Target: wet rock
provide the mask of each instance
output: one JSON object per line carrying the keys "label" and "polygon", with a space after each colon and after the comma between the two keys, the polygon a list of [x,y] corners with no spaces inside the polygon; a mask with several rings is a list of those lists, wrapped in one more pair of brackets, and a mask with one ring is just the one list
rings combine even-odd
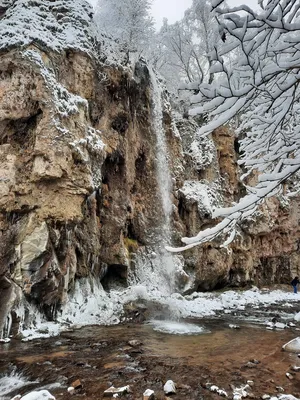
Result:
{"label": "wet rock", "polygon": [[293,375],[287,372],[286,375],[287,378],[291,380],[294,379]]}
{"label": "wet rock", "polygon": [[71,385],[74,389],[78,389],[82,388],[82,384],[80,380],[78,379],[76,380],[75,381],[71,383]]}
{"label": "wet rock", "polygon": [[300,351],[300,337],[298,337],[290,341],[284,345],[282,347],[283,350],[288,352],[299,353]]}
{"label": "wet rock", "polygon": [[136,340],[131,340],[128,342],[129,346],[133,347],[137,347],[143,344],[141,343],[143,342]]}
{"label": "wet rock", "polygon": [[130,392],[130,387],[128,384],[127,386],[116,388],[113,386],[112,385],[109,389],[105,390],[103,395],[106,397],[115,397],[115,395],[122,395]]}
{"label": "wet rock", "polygon": [[164,391],[166,395],[171,394],[175,394],[176,392],[176,385],[172,380],[168,380],[165,384],[164,387]]}
{"label": "wet rock", "polygon": [[248,384],[240,387],[236,387],[232,386],[233,394],[233,400],[240,400],[248,396],[248,391],[246,390],[250,388],[250,387]]}
{"label": "wet rock", "polygon": [[240,329],[240,326],[232,324],[229,324],[229,328],[232,329]]}
{"label": "wet rock", "polygon": [[247,368],[251,368],[249,369],[256,368],[257,368],[257,364],[250,361],[246,363],[245,366]]}
{"label": "wet rock", "polygon": [[192,389],[190,385],[183,384],[179,384],[175,386],[179,389],[185,390],[189,390],[188,391]]}
{"label": "wet rock", "polygon": [[217,386],[216,385],[212,385],[210,388],[210,391],[216,393],[221,396],[224,397],[228,397],[228,396],[225,390],[221,389]]}
{"label": "wet rock", "polygon": [[154,391],[150,389],[148,389],[144,392],[143,396],[143,400],[154,400],[155,398]]}
{"label": "wet rock", "polygon": [[220,396],[224,397],[228,397],[228,395],[226,391],[222,389],[221,389],[217,386],[210,383],[206,383],[205,387],[209,390],[214,393],[216,393]]}
{"label": "wet rock", "polygon": [[299,372],[300,370],[300,366],[293,366],[292,369],[294,371]]}

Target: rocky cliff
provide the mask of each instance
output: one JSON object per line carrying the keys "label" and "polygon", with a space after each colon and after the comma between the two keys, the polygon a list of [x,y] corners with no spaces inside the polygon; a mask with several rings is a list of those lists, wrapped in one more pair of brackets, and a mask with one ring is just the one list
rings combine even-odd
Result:
{"label": "rocky cliff", "polygon": [[[153,122],[154,114],[153,79],[146,64],[141,60],[129,66],[112,59],[106,41],[98,36],[92,21],[92,10],[86,1],[59,1],[8,0],[0,2],[1,33],[0,46],[0,293],[0,328],[10,312],[23,297],[37,305],[49,319],[53,318],[78,279],[92,276],[104,282],[108,279],[120,279],[125,283],[136,252],[160,240],[159,231],[164,214],[157,179],[157,139]],[[227,128],[219,129],[208,139],[197,138],[197,121],[185,119],[171,108],[166,91],[161,82],[162,119],[167,145],[172,187],[171,197],[173,204],[171,219],[172,242],[179,245],[181,236],[196,234],[198,230],[211,225],[211,208],[238,199],[243,190],[239,184],[234,134]],[[211,243],[183,254],[185,271],[190,275],[189,290],[208,290],[228,285],[261,284],[287,282],[298,270],[298,251],[300,234],[298,224],[300,212],[298,199],[288,202],[284,198],[267,201],[254,222],[241,225],[241,235],[229,250],[220,248],[220,243]]]}

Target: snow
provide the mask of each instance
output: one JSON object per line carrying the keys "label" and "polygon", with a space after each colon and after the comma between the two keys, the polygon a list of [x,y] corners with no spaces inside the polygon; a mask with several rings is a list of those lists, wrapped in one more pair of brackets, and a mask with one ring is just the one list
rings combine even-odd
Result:
{"label": "snow", "polygon": [[216,154],[216,149],[212,138],[207,137],[203,137],[197,133],[196,133],[195,137],[193,141],[190,145],[186,153],[190,156],[193,162],[195,169],[199,171],[204,170],[209,166],[210,166],[214,158],[215,152]]}
{"label": "snow", "polygon": [[92,21],[93,9],[89,2],[82,0],[69,0],[61,1],[39,0],[16,0],[13,5],[6,12],[4,16],[1,20],[0,31],[0,51],[7,50],[16,47],[19,49],[33,44],[38,48],[50,50],[58,52],[69,48],[92,53],[94,44],[96,39],[96,29]]}
{"label": "snow", "polygon": [[53,106],[57,113],[62,117],[68,117],[73,114],[78,114],[81,108],[87,111],[88,105],[87,100],[77,95],[71,93],[63,86],[57,81],[54,70],[46,66],[43,60],[40,52],[36,50],[25,50],[22,54],[24,58],[29,60],[35,64],[39,68],[39,72],[45,82],[46,86],[50,92]]}
{"label": "snow", "polygon": [[202,218],[206,215],[206,218],[210,217],[213,213],[214,208],[219,204],[221,200],[220,192],[220,186],[216,183],[209,183],[205,181],[193,181],[185,181],[183,187],[178,190],[179,195],[183,195],[186,201],[192,203],[197,203],[198,210],[199,214]]}
{"label": "snow", "polygon": [[55,397],[51,395],[51,394],[49,391],[45,390],[41,390],[39,391],[33,391],[22,397],[21,398],[20,400],[55,400]]}

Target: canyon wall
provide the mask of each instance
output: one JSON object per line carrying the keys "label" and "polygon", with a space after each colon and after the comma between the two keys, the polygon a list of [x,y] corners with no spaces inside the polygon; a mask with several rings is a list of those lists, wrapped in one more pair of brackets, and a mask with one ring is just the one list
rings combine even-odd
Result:
{"label": "canyon wall", "polygon": [[[64,301],[78,279],[91,276],[101,280],[118,279],[125,283],[135,252],[160,240],[157,229],[163,216],[156,171],[156,139],[153,122],[153,86],[148,67],[143,60],[130,65],[123,65],[107,56],[105,40],[98,40],[92,21],[92,10],[86,2],[44,2],[25,1],[4,1],[0,8],[2,36],[0,44],[0,293],[0,328],[10,310],[24,297],[39,307],[49,319],[55,318],[55,312]],[[189,236],[214,223],[211,219],[212,207],[236,201],[243,193],[236,161],[238,156],[233,131],[228,128],[219,129],[206,139],[197,137],[198,121],[183,118],[181,114],[172,110],[167,93],[162,87],[163,125],[168,147],[168,155],[172,180],[172,245],[179,245],[181,236]],[[210,290],[230,285],[286,283],[299,271],[299,202],[297,198],[288,202],[284,197],[268,200],[252,221],[245,222],[241,227],[241,234],[229,249],[220,248],[220,243],[214,242],[183,253],[185,269],[190,276],[189,290]]]}

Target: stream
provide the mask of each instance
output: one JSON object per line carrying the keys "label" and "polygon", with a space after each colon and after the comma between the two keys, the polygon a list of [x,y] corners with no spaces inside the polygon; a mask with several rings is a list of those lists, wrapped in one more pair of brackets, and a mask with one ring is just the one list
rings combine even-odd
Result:
{"label": "stream", "polygon": [[[25,342],[15,338],[8,343],[0,343],[0,400],[10,399],[17,394],[24,394],[37,389],[47,389],[58,399],[82,398],[91,399],[102,399],[104,391],[112,385],[116,387],[130,385],[131,393],[125,395],[126,400],[141,399],[146,389],[154,390],[156,399],[165,399],[163,386],[169,378],[177,384],[177,392],[172,399],[220,399],[219,395],[209,390],[212,384],[226,391],[228,398],[232,398],[234,388],[246,385],[248,380],[253,382],[248,390],[250,398],[260,398],[264,395],[290,394],[300,398],[300,373],[292,370],[292,366],[300,366],[300,358],[295,354],[282,351],[282,345],[299,335],[300,326],[299,322],[287,327],[297,309],[297,303],[287,309],[283,303],[258,309],[249,308],[231,315],[220,314],[210,318],[170,321],[160,319],[144,321],[143,323],[127,323],[111,326],[88,326],[63,332],[59,336],[46,339],[37,339]],[[267,329],[266,321],[271,321],[274,316],[286,325],[285,329]],[[67,389],[75,380],[80,380],[80,386],[71,397]]]}

